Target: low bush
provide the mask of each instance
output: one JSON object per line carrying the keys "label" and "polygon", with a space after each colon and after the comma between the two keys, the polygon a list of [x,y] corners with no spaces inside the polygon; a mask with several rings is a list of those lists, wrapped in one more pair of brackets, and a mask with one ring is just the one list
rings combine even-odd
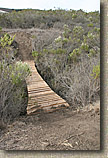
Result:
{"label": "low bush", "polygon": [[0,39],[0,55],[1,53],[0,60],[0,119],[7,122],[8,119],[8,121],[20,115],[20,114],[24,114],[26,113],[27,101],[27,89],[25,80],[28,75],[30,74],[30,70],[29,66],[25,63],[24,64],[21,62],[16,62],[15,57],[15,55],[13,47],[11,46],[13,39],[14,41],[14,36],[12,39],[8,34],[4,34]]}
{"label": "low bush", "polygon": [[47,45],[42,44],[44,46],[39,49],[38,50],[35,46],[35,41],[34,44],[34,49],[36,53],[36,58],[35,58],[38,71],[40,72],[42,76],[53,90],[67,100],[68,103],[74,107],[80,106],[84,106],[91,102],[96,100],[99,95],[100,87],[99,72],[100,54],[100,33],[99,28],[93,27],[91,30],[91,27],[87,33],[82,26],[76,26],[71,29],[67,24],[66,26],[65,24],[63,33],[53,40],[51,44],[47,46]]}
{"label": "low bush", "polygon": [[96,11],[94,12],[87,13],[81,10],[76,11],[74,10],[68,10],[68,11],[60,9],[54,10],[35,10],[28,9],[24,10],[16,12],[14,11],[10,13],[6,14],[0,14],[0,26],[4,27],[5,28],[33,28],[31,27],[44,29],[53,28],[58,28],[62,29],[64,24],[66,24],[72,27],[72,26],[80,23],[81,25],[85,26],[85,30],[89,23],[91,23],[94,25],[98,25],[99,21],[99,12]]}

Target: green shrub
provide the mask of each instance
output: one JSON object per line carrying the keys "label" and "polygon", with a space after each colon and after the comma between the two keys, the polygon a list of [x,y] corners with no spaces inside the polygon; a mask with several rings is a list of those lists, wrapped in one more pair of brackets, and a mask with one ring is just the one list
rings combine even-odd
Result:
{"label": "green shrub", "polygon": [[90,27],[93,27],[93,23],[91,23],[86,26]]}
{"label": "green shrub", "polygon": [[89,50],[89,45],[85,44],[87,43],[82,43],[81,45],[81,49],[87,51]]}
{"label": "green shrub", "polygon": [[84,30],[82,26],[75,26],[73,29],[73,36],[77,38],[82,36],[84,32]]}
{"label": "green shrub", "polygon": [[100,65],[95,65],[97,66],[93,66],[93,71],[91,75],[91,77],[92,75],[94,79],[99,79],[100,77]]}
{"label": "green shrub", "polygon": [[34,51],[33,50],[32,55],[34,58],[37,57],[38,57],[39,53],[40,52]]}
{"label": "green shrub", "polygon": [[64,30],[63,35],[65,38],[68,38],[71,31],[69,28],[69,26],[65,24],[64,26]]}
{"label": "green shrub", "polygon": [[69,59],[70,59],[76,62],[78,60],[78,56],[82,53],[81,52],[79,48],[75,48],[77,49],[74,49],[72,53],[69,54]]}
{"label": "green shrub", "polygon": [[[0,119],[4,121],[12,119],[15,117],[16,117],[23,113],[23,114],[26,113],[27,101],[27,89],[25,81],[26,77],[30,75],[30,70],[29,66],[25,63],[24,64],[21,62],[16,62],[15,58],[14,54],[15,55],[13,47],[11,45],[13,41],[15,36],[14,35],[12,39],[8,34],[4,34],[0,39],[0,52],[1,56],[0,57]],[[14,57],[14,61],[13,59]]]}
{"label": "green shrub", "polygon": [[77,16],[77,14],[73,14],[72,17],[72,19],[75,19]]}
{"label": "green shrub", "polygon": [[10,46],[14,40],[15,36],[15,34],[12,38],[9,36],[10,35],[6,33],[3,37],[0,38],[0,44],[2,48],[3,46],[3,49],[6,45],[9,46]]}
{"label": "green shrub", "polygon": [[21,83],[25,78],[31,74],[30,68],[27,63],[22,63],[20,60],[18,63],[17,61],[13,70],[10,75],[11,75],[12,83],[15,84],[21,84]]}
{"label": "green shrub", "polygon": [[0,33],[2,31],[2,27],[0,27]]}
{"label": "green shrub", "polygon": [[59,37],[55,39],[56,44],[57,43],[60,43],[62,40],[61,36],[59,36]]}
{"label": "green shrub", "polygon": [[89,55],[87,56],[92,57],[96,55],[96,52],[93,48],[89,50]]}

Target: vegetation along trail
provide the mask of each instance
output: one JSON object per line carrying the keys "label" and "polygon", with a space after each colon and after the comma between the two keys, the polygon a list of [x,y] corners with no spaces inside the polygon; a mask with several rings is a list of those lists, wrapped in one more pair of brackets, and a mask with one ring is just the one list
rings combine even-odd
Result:
{"label": "vegetation along trail", "polygon": [[0,54],[1,52],[0,61],[0,149],[3,150],[100,150],[100,21],[99,19],[100,15],[98,11],[87,13],[82,10],[77,11],[73,10],[66,11],[64,10],[36,10],[28,9],[26,10],[14,11],[4,14],[0,14]]}

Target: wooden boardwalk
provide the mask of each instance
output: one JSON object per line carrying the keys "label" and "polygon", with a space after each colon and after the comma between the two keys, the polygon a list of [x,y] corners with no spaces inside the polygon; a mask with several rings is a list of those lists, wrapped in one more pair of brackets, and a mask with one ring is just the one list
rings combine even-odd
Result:
{"label": "wooden boardwalk", "polygon": [[34,61],[30,60],[32,61],[26,61],[24,62],[28,63],[31,69],[32,74],[31,75],[26,81],[27,83],[28,95],[28,99],[27,114],[35,114],[41,112],[41,111],[46,112],[51,112],[56,110],[60,108],[64,108],[69,106],[69,104],[63,99],[54,92],[42,78],[37,71],[35,65]]}
{"label": "wooden boardwalk", "polygon": [[[68,107],[69,105],[68,103],[54,92],[42,78],[39,74],[36,69],[35,64],[33,60],[32,53],[32,36],[31,29],[27,31],[28,30],[12,29],[4,29],[4,32],[7,32],[12,36],[16,34],[15,39],[15,40],[18,44],[18,49],[20,53],[19,56],[20,60],[21,60],[24,62],[28,63],[29,67],[30,66],[32,74],[31,76],[27,78],[26,82],[27,84],[28,94],[28,98],[27,113],[28,115],[33,114],[40,113],[41,111],[46,112],[52,112],[58,109]],[[40,34],[40,31],[42,30],[37,29],[39,30],[36,29],[35,33]],[[58,33],[57,31],[57,35],[58,37]]]}

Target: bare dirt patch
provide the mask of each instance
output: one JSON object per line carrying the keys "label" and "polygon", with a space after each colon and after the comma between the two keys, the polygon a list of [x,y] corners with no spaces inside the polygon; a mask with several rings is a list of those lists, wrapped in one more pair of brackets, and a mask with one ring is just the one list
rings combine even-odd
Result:
{"label": "bare dirt patch", "polygon": [[95,112],[92,110],[87,112],[87,111],[74,112],[71,108],[67,109],[63,109],[52,113],[46,113],[48,114],[43,113],[32,116],[25,116],[21,117],[8,126],[1,134],[0,137],[0,149],[3,150],[100,150],[100,114],[99,112]]}

